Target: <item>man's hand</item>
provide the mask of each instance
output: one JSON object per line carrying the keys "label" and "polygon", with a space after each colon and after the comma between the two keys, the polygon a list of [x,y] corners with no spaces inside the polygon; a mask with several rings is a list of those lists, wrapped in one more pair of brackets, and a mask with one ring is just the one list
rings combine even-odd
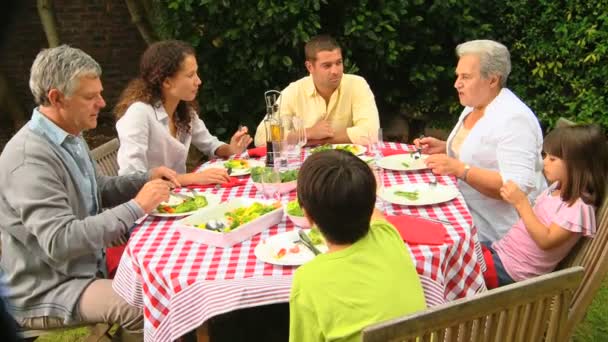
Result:
{"label": "man's hand", "polygon": [[445,175],[452,175],[457,177],[461,177],[464,172],[464,163],[457,159],[450,157],[445,154],[433,154],[424,160],[426,166],[430,168],[434,174]]}
{"label": "man's hand", "polygon": [[167,181],[173,184],[172,188],[176,187],[180,187],[181,185],[177,178],[177,173],[173,170],[164,166],[161,166],[150,170],[150,180],[162,179]]}
{"label": "man's hand", "polygon": [[230,154],[241,154],[247,147],[252,141],[251,137],[248,133],[248,128],[245,126],[241,126],[235,133],[231,138],[229,146],[230,150]]}
{"label": "man's hand", "polygon": [[307,129],[307,136],[309,140],[320,140],[328,138],[332,138],[334,135],[334,131],[329,122],[325,120],[321,120],[313,126]]}
{"label": "man's hand", "polygon": [[515,206],[521,205],[529,200],[526,195],[513,181],[509,180],[503,184],[503,185],[500,189],[500,194],[503,200]]}
{"label": "man's hand", "polygon": [[418,148],[420,147],[422,149],[421,152],[425,154],[429,154],[446,153],[446,142],[432,137],[424,137],[419,139],[418,138],[413,141],[414,145]]}
{"label": "man's hand", "polygon": [[155,209],[160,203],[168,200],[171,189],[173,187],[173,183],[160,179],[156,179],[146,183],[138,193],[134,199],[137,203],[143,210],[146,213],[148,213]]}

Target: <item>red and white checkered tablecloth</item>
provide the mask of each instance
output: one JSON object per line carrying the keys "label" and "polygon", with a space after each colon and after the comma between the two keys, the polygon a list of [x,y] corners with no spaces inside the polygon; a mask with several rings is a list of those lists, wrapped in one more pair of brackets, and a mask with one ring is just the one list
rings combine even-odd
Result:
{"label": "red and white checkered tablecloth", "polygon": [[[254,249],[259,242],[273,235],[294,229],[294,225],[286,218],[279,224],[229,248],[218,248],[184,240],[173,226],[175,219],[154,217],[148,217],[134,231],[122,257],[113,284],[114,288],[129,304],[144,308],[145,324],[144,331],[145,341],[167,341],[174,340],[204,323],[211,317],[234,310],[288,301],[294,267],[267,264],[256,259]],[[469,296],[486,289],[481,270],[485,267],[472,218],[461,195],[454,200],[436,205],[413,207],[385,204],[386,214],[406,213],[422,215],[451,221],[453,225],[445,225],[448,235],[444,244],[436,246],[409,245],[418,272],[420,276],[428,305],[433,306],[455,299]],[[384,186],[411,182],[424,182],[429,180],[430,171],[426,170],[419,172],[384,172]],[[250,180],[245,186],[206,190],[221,195],[223,200],[240,197],[262,197]],[[385,147],[408,150],[408,145],[386,142]],[[450,177],[436,177],[441,184],[454,184],[455,180]]]}

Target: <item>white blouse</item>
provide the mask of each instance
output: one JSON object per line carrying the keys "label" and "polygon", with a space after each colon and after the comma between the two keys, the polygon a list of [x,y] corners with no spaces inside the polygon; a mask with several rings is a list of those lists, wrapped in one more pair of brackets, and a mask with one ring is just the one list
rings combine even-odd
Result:
{"label": "white blouse", "polygon": [[145,171],[160,166],[166,166],[180,173],[186,173],[186,161],[190,144],[192,144],[205,154],[209,156],[213,156],[217,148],[224,144],[209,132],[202,120],[196,115],[191,122],[191,133],[179,133],[177,137],[173,137],[170,133],[168,116],[164,108],[160,103],[155,106],[141,102],[135,102],[130,106],[122,117],[116,122],[116,127],[120,144],[117,157],[119,168],[119,175],[129,174],[138,171]]}
{"label": "white blouse", "polygon": [[[533,112],[510,90],[503,88],[499,94],[486,108],[484,115],[472,128],[460,147],[459,159],[463,162],[475,167],[499,172],[503,181],[512,180],[525,192],[532,202],[547,186],[542,172],[543,168],[541,154],[543,138],[538,120]],[[517,211],[507,202],[485,196],[465,182],[459,180],[459,187],[470,210],[481,241],[498,241],[518,219]],[[451,145],[456,133],[463,123],[464,118],[472,111],[473,107],[465,107],[457,123],[447,140],[447,150],[449,155],[453,156]]]}

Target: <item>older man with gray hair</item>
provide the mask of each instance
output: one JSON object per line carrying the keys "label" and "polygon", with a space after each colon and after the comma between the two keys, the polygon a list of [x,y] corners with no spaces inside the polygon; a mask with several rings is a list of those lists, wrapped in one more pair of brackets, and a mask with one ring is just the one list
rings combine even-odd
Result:
{"label": "older man with gray hair", "polygon": [[502,200],[500,190],[504,182],[512,180],[533,199],[546,187],[542,172],[541,150],[542,146],[542,132],[537,118],[530,108],[505,86],[511,70],[510,53],[504,45],[491,40],[474,40],[457,45],[456,52],[459,59],[456,69],[456,79],[454,84],[461,104],[465,106],[456,125],[449,136],[447,142],[429,137],[415,140],[415,144],[421,146],[424,153],[433,154],[424,161],[437,174],[456,176],[459,180],[459,187],[472,214],[474,224],[478,230],[481,241],[495,241],[501,238],[518,219],[518,214],[510,204]]}
{"label": "older man with gray hair", "polygon": [[96,127],[98,112],[106,105],[102,96],[101,69],[97,62],[83,51],[65,45],[40,51],[31,68],[30,87],[38,107],[34,109],[30,121],[11,138],[0,156],[0,229],[2,257],[0,265],[7,278],[10,307],[18,324],[25,328],[42,329],[89,323],[107,322],[120,324],[126,331],[141,333],[143,326],[143,311],[129,305],[112,290],[111,280],[103,278],[105,271],[104,248],[123,238],[135,221],[167,199],[171,188],[176,185],[175,172],[163,167],[142,173],[119,177],[109,177],[98,174],[81,132]]}

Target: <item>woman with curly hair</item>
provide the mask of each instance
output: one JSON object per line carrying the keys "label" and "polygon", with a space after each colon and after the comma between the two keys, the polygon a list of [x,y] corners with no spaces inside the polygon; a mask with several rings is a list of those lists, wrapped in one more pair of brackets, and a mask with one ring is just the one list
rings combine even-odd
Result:
{"label": "woman with curly hair", "polygon": [[252,140],[246,127],[238,130],[232,137],[229,144],[223,143],[210,133],[203,122],[198,116],[198,107],[195,101],[198,89],[202,82],[197,73],[198,68],[194,49],[186,43],[174,40],[156,42],[149,46],[142,56],[140,64],[140,76],[132,81],[123,92],[114,112],[117,120],[116,127],[120,143],[118,154],[119,174],[127,174],[139,171],[145,171],[158,166],[164,165],[175,170],[182,185],[223,183],[229,181],[229,177],[224,169],[211,168],[199,173],[186,173],[186,159],[191,143],[202,152],[209,156],[227,157],[243,152]]}

